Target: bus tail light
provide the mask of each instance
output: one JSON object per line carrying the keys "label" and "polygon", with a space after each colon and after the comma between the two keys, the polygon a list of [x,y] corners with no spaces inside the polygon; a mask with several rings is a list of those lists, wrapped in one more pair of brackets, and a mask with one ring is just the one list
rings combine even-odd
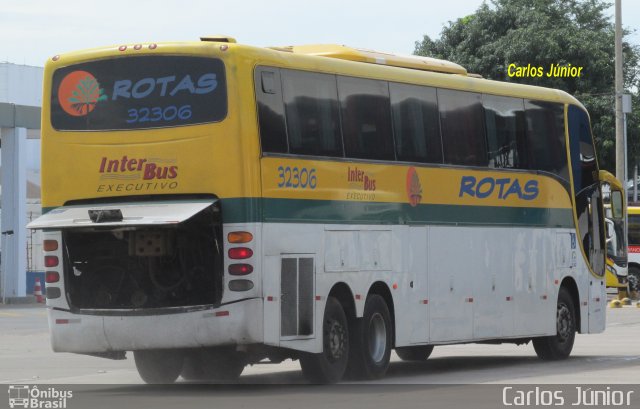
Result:
{"label": "bus tail light", "polygon": [[245,259],[249,258],[253,255],[253,251],[251,249],[243,247],[239,247],[237,248],[231,248],[228,252],[229,258],[234,259]]}
{"label": "bus tail light", "polygon": [[58,249],[58,242],[55,240],[44,240],[43,243],[43,247],[44,251],[54,251]]}
{"label": "bus tail light", "polygon": [[58,266],[59,262],[59,260],[57,256],[45,256],[45,267],[54,267]]}
{"label": "bus tail light", "polygon": [[235,243],[233,244],[242,243],[247,243],[253,240],[253,236],[250,232],[238,231],[236,232],[232,232],[228,233],[228,239],[229,243]]}
{"label": "bus tail light", "polygon": [[231,264],[228,268],[229,274],[234,275],[247,275],[252,273],[253,271],[253,266],[248,264]]}
{"label": "bus tail light", "polygon": [[59,281],[60,277],[59,273],[55,271],[47,271],[45,275],[45,282],[48,283],[55,283]]}

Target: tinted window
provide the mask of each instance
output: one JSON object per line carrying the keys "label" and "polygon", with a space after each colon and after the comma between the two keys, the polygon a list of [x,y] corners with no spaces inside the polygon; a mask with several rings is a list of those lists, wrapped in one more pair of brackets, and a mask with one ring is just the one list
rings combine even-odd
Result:
{"label": "tinted window", "polygon": [[338,90],[340,101],[343,134],[346,157],[387,160],[395,159],[392,136],[388,87],[387,82],[338,76]]}
{"label": "tinted window", "polygon": [[339,122],[336,83],[335,76],[331,75],[288,70],[282,70],[282,84],[285,107],[289,148],[290,153],[299,154],[333,156],[342,156],[342,143]]}
{"label": "tinted window", "polygon": [[273,68],[258,68],[255,72],[255,84],[261,142],[263,152],[285,153],[288,151],[281,86],[280,70]]}
{"label": "tinted window", "polygon": [[450,164],[477,166],[487,166],[487,154],[484,141],[485,135],[483,120],[483,113],[480,94],[458,91],[438,89],[438,100],[441,122],[444,162]]}
{"label": "tinted window", "polygon": [[397,159],[404,161],[442,163],[442,150],[440,134],[436,92],[435,88],[422,87],[403,84],[390,83],[389,87],[390,91]]}
{"label": "tinted window", "polygon": [[525,167],[523,161],[525,156],[524,151],[524,103],[522,99],[513,98],[489,95],[483,95],[483,103],[485,114],[485,118],[489,167],[500,168],[521,168]]}
{"label": "tinted window", "polygon": [[57,69],[53,75],[51,106],[51,123],[56,130],[118,130],[169,127],[220,121],[227,115],[227,89],[223,61],[212,58],[177,56],[139,56],[106,59],[77,64]]}
{"label": "tinted window", "polygon": [[526,131],[527,145],[527,158],[530,169],[542,170],[554,173],[569,181],[564,126],[564,112],[563,105],[559,104],[536,101],[525,100]]}
{"label": "tinted window", "polygon": [[628,241],[629,245],[640,246],[640,215],[636,215],[628,214]]}

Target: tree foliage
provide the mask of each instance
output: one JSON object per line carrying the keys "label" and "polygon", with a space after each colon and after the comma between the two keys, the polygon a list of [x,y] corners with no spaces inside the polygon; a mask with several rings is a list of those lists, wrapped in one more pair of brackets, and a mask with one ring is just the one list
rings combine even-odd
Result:
{"label": "tree foliage", "polygon": [[[486,78],[561,89],[575,96],[586,106],[590,114],[601,167],[613,171],[615,167],[614,54],[614,25],[606,11],[611,5],[600,0],[493,0],[489,3],[484,2],[475,13],[448,23],[436,40],[425,35],[422,41],[416,42],[415,54],[449,60],[461,64],[470,72],[480,74]],[[507,70],[511,63],[521,66],[541,66],[546,72],[551,64],[568,65],[584,67],[580,78],[509,77]],[[638,88],[640,81],[640,48],[636,45],[623,43],[625,88],[634,94],[634,107],[639,107]],[[635,112],[628,117],[629,162],[640,154],[640,116]]]}

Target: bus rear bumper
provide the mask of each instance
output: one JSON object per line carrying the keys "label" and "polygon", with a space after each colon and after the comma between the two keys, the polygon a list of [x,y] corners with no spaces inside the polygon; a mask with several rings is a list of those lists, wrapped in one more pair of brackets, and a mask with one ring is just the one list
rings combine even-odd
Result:
{"label": "bus rear bumper", "polygon": [[194,348],[207,346],[262,343],[263,338],[262,311],[262,299],[257,298],[242,301],[212,309],[166,314],[133,316],[129,315],[99,315],[75,314],[70,312],[50,309],[48,313],[52,347],[55,352],[94,353],[113,351],[126,351],[150,349]]}

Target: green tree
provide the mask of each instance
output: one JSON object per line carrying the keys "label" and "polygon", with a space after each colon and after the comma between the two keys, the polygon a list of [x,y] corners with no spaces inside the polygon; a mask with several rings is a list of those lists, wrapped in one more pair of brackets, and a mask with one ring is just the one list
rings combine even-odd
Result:
{"label": "green tree", "polygon": [[[470,72],[480,74],[485,78],[536,85],[564,90],[578,98],[589,110],[601,167],[613,171],[615,167],[614,56],[614,24],[605,12],[611,5],[600,0],[493,0],[489,3],[485,2],[472,14],[449,23],[435,40],[425,35],[422,41],[416,42],[415,54],[449,60],[461,64]],[[508,66],[513,63],[519,66],[541,66],[546,71],[551,64],[568,65],[584,67],[580,78],[508,77]],[[634,91],[634,102],[638,102],[637,90],[640,83],[640,48],[636,45],[623,43],[624,58],[625,88]],[[639,114],[628,117],[629,161],[640,154]]]}

